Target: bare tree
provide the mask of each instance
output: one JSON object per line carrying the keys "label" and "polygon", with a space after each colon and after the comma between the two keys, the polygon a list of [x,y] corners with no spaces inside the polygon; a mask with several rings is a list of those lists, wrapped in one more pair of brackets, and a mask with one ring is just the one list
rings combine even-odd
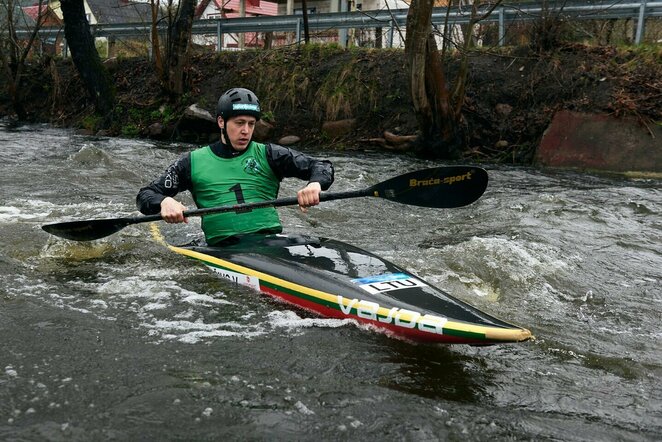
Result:
{"label": "bare tree", "polygon": [[465,98],[468,73],[468,49],[471,44],[474,26],[491,12],[502,0],[497,1],[491,5],[488,12],[481,17],[477,16],[481,4],[480,0],[473,1],[470,23],[464,29],[463,42],[464,46],[461,52],[460,69],[453,85],[448,81],[434,35],[431,18],[435,0],[411,0],[407,18],[407,37],[405,43],[405,54],[408,64],[408,73],[412,100],[422,136],[419,140],[420,152],[425,156],[437,158],[452,158],[459,155],[464,146],[461,127],[462,109]]}
{"label": "bare tree", "polygon": [[95,105],[96,112],[105,117],[104,124],[109,124],[111,119],[115,101],[115,92],[111,78],[101,61],[95,45],[95,40],[91,33],[89,24],[85,15],[84,0],[61,0],[61,8],[64,20],[65,36],[71,52],[73,61],[88,93]]}
{"label": "bare tree", "polygon": [[[26,17],[20,8],[20,4],[13,0],[5,0],[0,7],[0,17],[4,18],[0,32],[0,66],[5,75],[6,87],[12,102],[12,106],[19,119],[25,119],[27,116],[21,96],[21,84],[28,56],[35,46],[39,30],[43,23],[46,9],[44,0],[39,0],[37,7],[38,14],[28,38],[19,38],[17,31],[17,24]],[[26,28],[29,23],[22,23]]]}
{"label": "bare tree", "polygon": [[184,92],[187,86],[187,80],[185,74],[186,69],[189,67],[190,57],[190,51],[192,28],[196,4],[196,0],[180,0],[178,9],[174,24],[170,32],[168,59],[169,78],[168,87],[169,92],[177,96],[181,96]]}
{"label": "bare tree", "polygon": [[[150,29],[152,56],[158,79],[164,84],[167,77],[165,71],[161,49],[159,30],[159,26],[161,18],[161,4],[160,0],[150,0],[151,18],[151,25]],[[173,0],[169,0],[171,4]]]}
{"label": "bare tree", "polygon": [[[183,94],[188,88],[188,79],[186,75],[187,71],[190,66],[190,50],[193,21],[197,0],[180,0],[178,3],[172,0],[167,0],[163,3],[159,0],[150,0],[151,12],[151,36],[152,54],[156,73],[163,89],[171,100],[175,100]],[[161,41],[159,30],[165,28],[165,41]],[[166,21],[165,27],[161,24]]]}

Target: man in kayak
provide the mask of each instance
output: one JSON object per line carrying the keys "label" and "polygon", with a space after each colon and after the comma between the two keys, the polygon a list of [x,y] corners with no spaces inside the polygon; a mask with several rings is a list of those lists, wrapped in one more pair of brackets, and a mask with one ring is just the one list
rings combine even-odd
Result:
{"label": "man in kayak", "polygon": [[[187,208],[173,197],[184,190],[190,191],[197,206],[203,208],[269,200],[277,198],[281,180],[287,177],[294,177],[309,181],[307,185],[297,192],[298,204],[304,212],[311,206],[319,204],[320,191],[329,189],[334,179],[334,170],[330,161],[315,159],[295,150],[274,144],[262,144],[251,140],[255,126],[261,115],[260,104],[254,93],[245,88],[232,88],[220,96],[217,106],[217,123],[221,132],[219,141],[184,154],[166,169],[165,173],[140,190],[136,198],[138,209],[144,214],[160,214],[167,223],[187,222],[183,214]],[[208,245],[220,244],[237,235],[249,233],[278,233],[283,230],[275,207],[266,207],[243,212],[229,212],[207,215],[202,218],[202,228]]]}

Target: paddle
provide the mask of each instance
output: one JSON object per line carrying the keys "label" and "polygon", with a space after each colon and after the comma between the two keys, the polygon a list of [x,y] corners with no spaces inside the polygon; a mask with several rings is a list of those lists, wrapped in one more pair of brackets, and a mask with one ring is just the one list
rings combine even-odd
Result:
{"label": "paddle", "polygon": [[[371,196],[410,205],[437,208],[451,208],[465,206],[477,200],[485,191],[488,181],[487,172],[481,168],[469,166],[446,166],[415,171],[392,178],[361,190],[332,193],[327,192],[320,194],[320,201],[326,201]],[[51,234],[67,239],[79,241],[88,241],[103,238],[133,224],[162,220],[160,214],[144,216],[76,221],[42,225],[43,230]],[[258,208],[287,206],[299,204],[295,196],[272,200],[184,211],[186,217],[233,211],[240,212]]]}

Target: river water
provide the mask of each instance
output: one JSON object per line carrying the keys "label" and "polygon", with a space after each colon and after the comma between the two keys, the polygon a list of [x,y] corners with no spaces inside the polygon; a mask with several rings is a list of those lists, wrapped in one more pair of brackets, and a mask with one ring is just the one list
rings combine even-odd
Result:
{"label": "river water", "polygon": [[[443,210],[410,207],[375,198],[327,202],[303,215],[294,208],[279,209],[287,231],[336,238],[359,246],[414,271],[433,284],[491,314],[530,329],[537,339],[526,343],[484,347],[423,345],[400,341],[344,321],[323,319],[220,280],[203,266],[172,253],[152,239],[148,224],[133,225],[103,240],[80,244],[50,236],[39,228],[49,222],[135,215],[135,192],[188,147],[142,141],[86,137],[45,126],[0,127],[0,268],[0,440],[425,440],[659,440],[662,436],[662,213],[662,185],[654,181],[488,166],[490,185],[480,201],[466,208]],[[343,154],[329,154],[337,169],[335,191],[357,189],[434,163],[381,153]],[[192,218],[188,225],[164,226],[165,236],[179,239],[197,235],[200,221]],[[280,196],[292,195],[300,182],[286,180]]]}

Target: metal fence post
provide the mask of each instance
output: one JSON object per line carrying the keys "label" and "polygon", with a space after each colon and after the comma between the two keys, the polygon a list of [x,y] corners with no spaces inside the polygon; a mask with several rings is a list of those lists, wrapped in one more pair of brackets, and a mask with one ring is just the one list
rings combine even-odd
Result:
{"label": "metal fence post", "polygon": [[[345,48],[349,46],[348,41],[348,29],[344,28],[338,29],[338,42],[341,48]],[[348,1],[340,1],[340,13],[344,13],[348,12]]]}
{"label": "metal fence post", "polygon": [[296,23],[296,39],[297,45],[299,45],[301,40],[301,32],[302,20],[303,19],[299,18]]}
{"label": "metal fence post", "polygon": [[504,9],[502,6],[498,11],[498,44],[499,46],[503,46],[505,42],[505,26]]}
{"label": "metal fence post", "polygon": [[222,26],[220,21],[217,21],[217,47],[216,52],[221,52],[222,48],[223,38],[221,26]]}
{"label": "metal fence post", "polygon": [[640,44],[642,40],[644,35],[645,25],[645,12],[647,0],[640,0],[640,6],[638,20],[635,40],[635,44]]}
{"label": "metal fence post", "polygon": [[[148,51],[148,59],[149,61],[153,61],[153,45],[154,47],[152,34],[150,31],[148,39],[149,40]],[[108,56],[110,59],[110,47],[109,45]],[[109,40],[110,42],[110,36],[109,38],[108,36]]]}

